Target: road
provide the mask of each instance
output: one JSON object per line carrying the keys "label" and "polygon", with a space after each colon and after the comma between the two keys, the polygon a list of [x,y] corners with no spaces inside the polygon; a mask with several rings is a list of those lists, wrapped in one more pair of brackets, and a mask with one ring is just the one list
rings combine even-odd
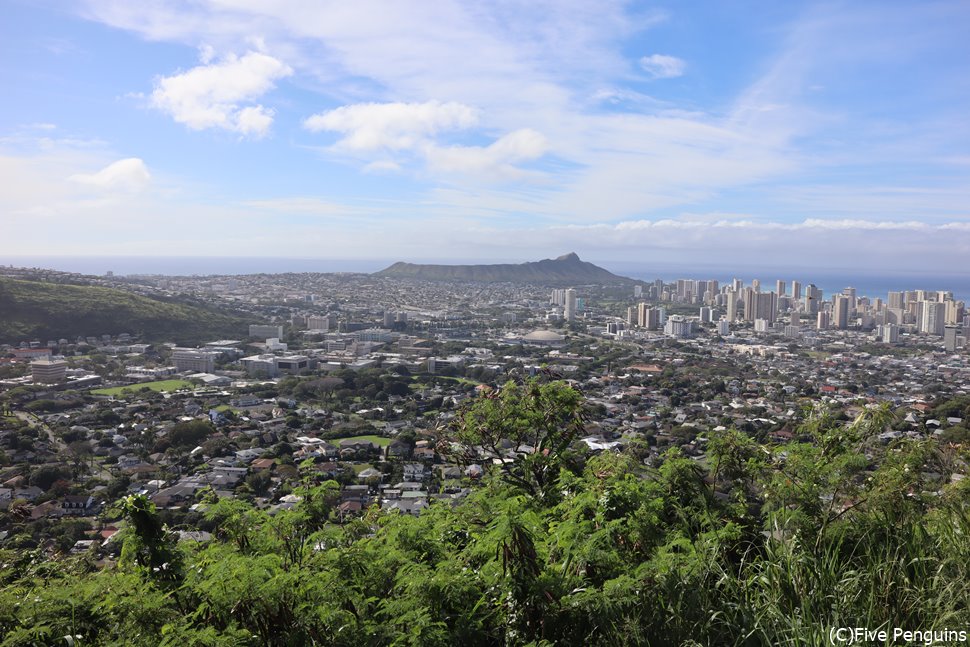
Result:
{"label": "road", "polygon": [[[14,415],[31,426],[41,428],[46,434],[51,447],[56,455],[57,455],[66,463],[70,461],[70,457],[66,443],[56,435],[46,423],[34,414],[23,411],[13,411]],[[97,467],[91,473],[93,477],[99,478],[105,481],[109,481],[114,478],[110,471],[99,463],[92,465],[89,460],[89,467]]]}
{"label": "road", "polygon": [[60,454],[66,451],[66,443],[55,435],[48,425],[34,414],[22,411],[14,411],[14,414],[20,419],[28,424],[32,427],[39,427],[47,433],[48,440],[55,453]]}

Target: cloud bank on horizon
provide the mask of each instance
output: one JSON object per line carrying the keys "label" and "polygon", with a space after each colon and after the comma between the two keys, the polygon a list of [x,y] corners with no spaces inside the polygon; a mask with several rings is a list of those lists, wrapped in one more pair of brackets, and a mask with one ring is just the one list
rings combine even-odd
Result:
{"label": "cloud bank on horizon", "polygon": [[0,215],[7,229],[43,226],[44,238],[26,237],[11,254],[200,255],[521,262],[573,250],[594,261],[792,265],[953,272],[970,259],[970,43],[970,7],[959,0],[913,3],[863,2],[711,4],[562,0],[491,3],[460,1],[346,2],[237,0],[160,1],[86,0],[66,6],[14,3],[0,31],[13,56],[0,61],[0,77],[12,95],[0,107]]}

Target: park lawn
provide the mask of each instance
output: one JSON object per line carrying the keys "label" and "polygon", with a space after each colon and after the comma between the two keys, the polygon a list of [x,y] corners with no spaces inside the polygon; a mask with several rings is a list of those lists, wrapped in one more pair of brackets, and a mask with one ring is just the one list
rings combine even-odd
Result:
{"label": "park lawn", "polygon": [[346,440],[365,441],[369,441],[381,447],[385,447],[391,443],[392,439],[374,435],[363,435],[359,436],[355,436],[346,438],[339,438],[328,440],[332,444],[338,447],[340,442]]}
{"label": "park lawn", "polygon": [[91,393],[95,395],[105,395],[116,396],[123,395],[127,392],[134,393],[146,387],[153,391],[160,392],[176,391],[176,390],[194,387],[193,383],[183,380],[163,380],[161,381],[149,382],[117,387],[93,390]]}

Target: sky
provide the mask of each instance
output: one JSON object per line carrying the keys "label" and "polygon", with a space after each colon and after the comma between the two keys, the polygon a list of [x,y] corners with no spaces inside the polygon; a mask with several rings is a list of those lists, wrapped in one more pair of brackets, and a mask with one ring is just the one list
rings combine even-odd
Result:
{"label": "sky", "polygon": [[524,262],[574,252],[603,266],[806,267],[874,272],[970,273],[970,5],[964,0],[807,2],[747,1],[699,2],[521,1],[138,0],[5,0],[0,32],[0,210],[0,263],[22,256],[188,256],[444,262]]}

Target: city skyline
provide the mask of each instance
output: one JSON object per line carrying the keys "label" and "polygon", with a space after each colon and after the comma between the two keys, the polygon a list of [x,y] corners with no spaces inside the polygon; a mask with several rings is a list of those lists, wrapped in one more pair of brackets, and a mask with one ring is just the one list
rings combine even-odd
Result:
{"label": "city skyline", "polygon": [[273,257],[502,262],[551,257],[570,249],[595,261],[736,265],[739,260],[767,265],[793,262],[858,271],[961,273],[970,249],[970,132],[966,121],[970,52],[964,38],[970,15],[963,3],[765,3],[712,7],[696,3],[536,4],[480,6],[469,3],[358,5],[291,4],[274,9],[258,2],[132,4],[90,1],[66,7],[25,1],[10,3],[2,30],[6,51],[0,70],[9,98],[0,109],[0,167],[8,179],[0,196],[0,218],[18,240],[0,262],[41,255]]}

